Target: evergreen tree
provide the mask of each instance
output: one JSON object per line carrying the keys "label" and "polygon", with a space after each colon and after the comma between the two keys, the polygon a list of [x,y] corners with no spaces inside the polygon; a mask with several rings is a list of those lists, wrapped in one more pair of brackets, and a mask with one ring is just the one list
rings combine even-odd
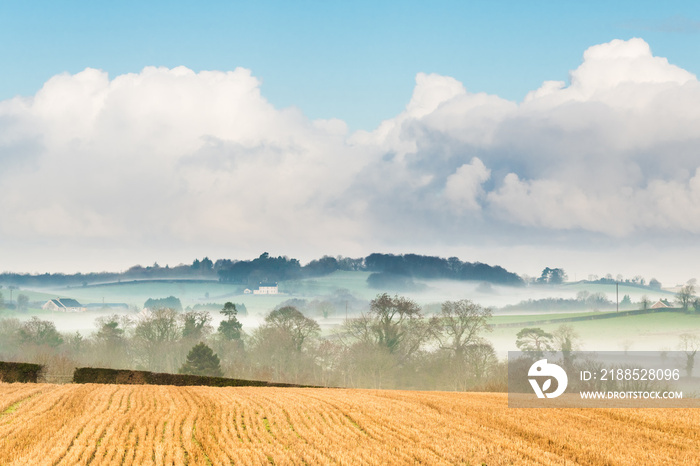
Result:
{"label": "evergreen tree", "polygon": [[182,374],[198,375],[202,376],[221,377],[223,376],[220,366],[220,361],[218,356],[214,353],[210,347],[203,343],[199,343],[193,347],[187,355],[187,359],[178,372]]}
{"label": "evergreen tree", "polygon": [[221,322],[218,328],[218,332],[222,335],[225,340],[232,341],[241,339],[241,333],[242,325],[236,317],[237,313],[236,305],[228,301],[224,306],[224,308],[219,312],[228,318]]}

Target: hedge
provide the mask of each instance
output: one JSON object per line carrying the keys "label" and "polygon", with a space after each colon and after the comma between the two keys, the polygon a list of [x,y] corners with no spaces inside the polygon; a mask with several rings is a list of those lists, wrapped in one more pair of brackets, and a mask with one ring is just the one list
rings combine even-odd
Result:
{"label": "hedge", "polygon": [[123,370],[86,367],[88,368],[76,368],[73,378],[73,383],[123,384],[193,386],[236,387],[250,386],[263,387],[314,387],[312,386],[261,381],[215,377],[162,373],[156,373],[144,371]]}
{"label": "hedge", "polygon": [[20,383],[37,383],[43,372],[44,368],[42,365],[27,363],[22,363],[4,362],[0,361],[0,381],[7,383],[19,382]]}

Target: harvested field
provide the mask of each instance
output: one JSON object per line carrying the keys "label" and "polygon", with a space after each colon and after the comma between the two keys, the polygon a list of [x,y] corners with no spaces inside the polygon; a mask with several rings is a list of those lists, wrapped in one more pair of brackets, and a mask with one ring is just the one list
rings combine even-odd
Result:
{"label": "harvested field", "polygon": [[509,409],[504,394],[249,387],[222,388],[127,385],[92,385],[0,384],[0,464],[136,464],[311,464],[565,464],[697,464],[700,454],[700,411],[692,409]]}

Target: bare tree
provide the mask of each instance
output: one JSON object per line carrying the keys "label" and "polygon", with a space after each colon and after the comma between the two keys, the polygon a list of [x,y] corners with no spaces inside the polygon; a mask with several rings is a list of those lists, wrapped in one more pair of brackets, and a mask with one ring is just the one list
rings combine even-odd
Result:
{"label": "bare tree", "polygon": [[651,302],[647,295],[643,295],[640,300],[640,306],[642,310],[646,310],[650,308],[651,304]]}
{"label": "bare tree", "polygon": [[307,339],[320,333],[320,328],[317,322],[312,319],[305,317],[299,310],[292,306],[286,306],[273,311],[266,316],[264,326],[271,328],[278,329],[288,336],[292,343],[293,349],[298,352],[301,352],[305,342]]}
{"label": "bare tree", "polygon": [[693,300],[695,293],[695,283],[691,280],[684,286],[680,290],[676,295],[676,300],[681,306],[683,310],[688,311],[689,307]]}
{"label": "bare tree", "polygon": [[568,371],[573,365],[574,356],[572,352],[578,349],[580,339],[579,335],[571,325],[565,324],[561,324],[552,334],[555,349],[562,352],[563,365]]}
{"label": "bare tree", "polygon": [[694,366],[694,360],[697,352],[700,347],[700,338],[696,334],[684,333],[679,336],[679,349],[686,354],[686,371],[688,377],[692,377],[692,373]]}
{"label": "bare tree", "polygon": [[459,360],[463,359],[467,347],[481,342],[481,333],[492,330],[488,322],[492,315],[492,310],[481,306],[469,300],[465,299],[458,301],[447,301],[442,304],[436,327],[436,335],[440,343],[441,348],[449,351]]}
{"label": "bare tree", "polygon": [[421,352],[423,346],[434,338],[437,318],[425,319],[419,306],[408,298],[396,296],[392,297],[385,293],[370,301],[370,312],[353,319],[348,319],[338,333],[338,338],[345,350],[343,367],[346,371],[345,378],[355,386],[367,386],[389,388],[396,382],[397,374],[402,370],[409,371],[410,361]]}
{"label": "bare tree", "polygon": [[27,295],[23,294],[19,294],[17,297],[17,310],[21,312],[26,311],[28,308],[29,303],[29,299]]}
{"label": "bare tree", "polygon": [[[386,348],[390,354],[397,354],[403,349],[404,356],[408,356],[417,350],[421,343],[429,337],[430,328],[422,324],[423,316],[417,303],[407,298],[397,296],[393,298],[386,293],[376,296],[370,303],[369,317],[371,330],[378,346]],[[406,347],[402,348],[404,342],[409,343]]]}
{"label": "bare tree", "polygon": [[179,366],[179,361],[184,355],[182,350],[174,345],[181,338],[181,330],[178,324],[178,314],[175,310],[168,308],[162,308],[154,311],[139,321],[134,330],[134,339],[137,359],[141,366],[150,370],[172,372]]}
{"label": "bare tree", "polygon": [[128,366],[129,360],[128,349],[127,330],[131,325],[131,321],[125,316],[121,317],[117,314],[109,316],[101,317],[96,319],[96,323],[99,329],[94,338],[94,343],[92,355],[94,361],[101,366],[112,367],[124,367]]}

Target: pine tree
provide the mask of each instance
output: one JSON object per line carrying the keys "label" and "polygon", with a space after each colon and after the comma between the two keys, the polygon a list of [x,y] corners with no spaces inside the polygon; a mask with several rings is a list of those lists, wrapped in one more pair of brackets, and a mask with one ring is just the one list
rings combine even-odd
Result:
{"label": "pine tree", "polygon": [[181,374],[187,374],[204,376],[219,377],[223,376],[220,366],[220,361],[218,356],[214,353],[210,347],[203,343],[199,343],[193,347],[187,355],[187,359],[178,372]]}
{"label": "pine tree", "polygon": [[232,341],[241,339],[241,333],[242,325],[238,320],[236,316],[237,314],[237,310],[235,304],[228,302],[224,304],[224,308],[219,312],[225,316],[227,320],[223,320],[218,327],[218,331],[223,337],[226,340]]}

